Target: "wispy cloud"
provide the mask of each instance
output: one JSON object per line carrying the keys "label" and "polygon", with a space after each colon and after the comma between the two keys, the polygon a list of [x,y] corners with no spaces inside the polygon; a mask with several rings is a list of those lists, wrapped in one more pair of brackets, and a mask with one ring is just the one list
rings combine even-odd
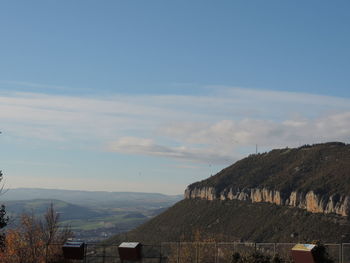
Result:
{"label": "wispy cloud", "polygon": [[58,85],[46,83],[40,83],[28,81],[8,80],[0,80],[0,89],[3,93],[7,94],[12,92],[10,91],[16,91],[29,92],[60,93],[62,94],[67,93],[90,93],[94,92],[94,90],[90,88],[72,87],[64,85]]}
{"label": "wispy cloud", "polygon": [[42,162],[24,161],[18,161],[14,160],[12,161],[7,161],[7,163],[15,164],[16,165],[33,166],[40,166],[57,167],[70,167],[70,165],[61,163],[46,162]]}
{"label": "wispy cloud", "polygon": [[273,147],[296,146],[299,144],[316,142],[331,141],[350,141],[350,111],[327,115],[314,119],[287,119],[282,122],[267,120],[245,119],[237,121],[231,120],[223,120],[213,124],[207,124],[205,127],[203,124],[189,123],[184,124],[180,123],[175,123],[163,128],[162,132],[168,136],[192,144],[205,144],[214,147],[218,146],[222,151],[235,146],[253,145],[257,143],[265,147]]}
{"label": "wispy cloud", "polygon": [[115,94],[108,97],[84,97],[38,93],[8,92],[0,95],[0,120],[4,131],[15,137],[48,141],[59,141],[72,147],[80,140],[89,144],[108,145],[105,149],[121,153],[162,157],[200,162],[226,163],[240,157],[245,148],[258,144],[266,148],[291,146],[322,141],[350,141],[350,99],[309,94],[220,87],[216,93],[214,89],[207,95],[198,96],[190,95],[137,95],[132,96]]}
{"label": "wispy cloud", "polygon": [[178,147],[173,147],[165,146],[157,144],[151,139],[146,139],[131,137],[123,137],[109,144],[109,149],[112,151],[131,154],[138,154],[154,156],[173,158],[182,160],[199,162],[220,164],[227,163],[232,159],[232,155],[225,155],[224,153],[216,151],[215,149],[210,148],[188,147],[183,145]]}
{"label": "wispy cloud", "polygon": [[46,84],[29,82],[25,81],[0,81],[0,84],[10,86],[21,87],[26,88],[24,87],[31,88],[44,89],[61,90],[66,91],[71,89],[71,88],[63,86],[52,85]]}

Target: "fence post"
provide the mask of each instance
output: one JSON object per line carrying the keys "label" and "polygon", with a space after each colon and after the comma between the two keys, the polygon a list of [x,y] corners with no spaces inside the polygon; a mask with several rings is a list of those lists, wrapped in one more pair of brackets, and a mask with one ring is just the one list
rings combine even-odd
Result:
{"label": "fence post", "polygon": [[84,245],[84,258],[83,262],[86,263],[87,261],[87,253],[88,245],[86,242]]}
{"label": "fence post", "polygon": [[105,259],[106,255],[105,256],[106,251],[106,247],[107,246],[103,245],[103,263],[105,263]]}
{"label": "fence post", "polygon": [[162,262],[162,243],[160,243],[159,254],[160,259],[159,262]]}
{"label": "fence post", "polygon": [[[212,244],[214,247],[214,255],[210,253],[211,262],[216,263],[222,262],[219,251],[221,243],[215,242],[211,243],[193,242],[191,243],[186,243],[191,246],[185,247],[185,252],[184,257],[188,256],[192,259],[192,263],[200,263],[205,262],[208,260],[206,256],[209,251],[212,251]],[[240,248],[239,245],[243,245],[242,249],[249,249],[248,252],[253,247],[255,251],[261,251],[258,249],[262,249],[262,253],[270,252],[273,244],[273,249],[274,257],[279,252],[281,252],[280,256],[285,256],[285,249],[290,250],[291,243],[253,243],[229,242],[229,250],[231,253],[236,251]],[[88,254],[88,247],[92,244],[84,243],[84,257],[82,262],[86,263],[89,262],[86,256],[97,257],[102,258],[102,263],[110,262],[109,258],[113,258],[115,256],[108,255],[108,251],[110,254],[109,245],[102,245],[102,252],[99,247],[98,250],[95,246]],[[336,244],[325,244],[332,248],[332,255],[334,256],[338,255],[336,263],[344,263],[348,262],[347,257],[347,249],[350,243],[340,243]],[[187,260],[187,258],[181,259],[181,242],[180,241],[172,243],[177,246],[177,257],[175,253],[175,248],[171,250],[171,259],[178,263],[189,263],[182,260]],[[159,257],[159,263],[163,263],[163,253],[165,256],[165,260],[168,259],[167,248],[164,248],[162,242],[158,247],[159,251],[151,257],[155,259]],[[226,260],[226,249],[223,250],[223,255]],[[195,258],[192,258],[193,249],[195,249]],[[285,258],[283,262],[288,262]],[[95,253],[99,251],[103,253]],[[212,256],[214,256],[214,260],[212,260]],[[232,244],[233,246],[233,251],[232,251]],[[264,249],[268,246],[268,249]],[[282,247],[279,245],[285,245]],[[115,258],[118,258],[117,254]],[[189,251],[192,253],[187,253]],[[148,262],[147,259],[144,260]],[[203,256],[203,259],[200,257]]]}

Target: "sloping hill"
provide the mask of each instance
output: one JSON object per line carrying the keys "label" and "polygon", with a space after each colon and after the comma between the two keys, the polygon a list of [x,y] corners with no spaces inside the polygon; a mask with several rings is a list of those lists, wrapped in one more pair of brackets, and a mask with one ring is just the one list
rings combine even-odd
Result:
{"label": "sloping hill", "polygon": [[98,212],[92,209],[72,204],[60,200],[48,199],[35,199],[33,200],[29,200],[7,201],[4,203],[6,207],[7,213],[11,216],[17,216],[23,213],[33,213],[39,217],[45,214],[47,210],[51,203],[52,203],[56,211],[60,214],[60,218],[63,220],[68,220],[84,218],[94,218],[102,215]]}
{"label": "sloping hill", "polygon": [[347,218],[336,216],[325,216],[321,214],[314,214],[298,208],[290,208],[264,203],[249,203],[236,200],[222,201],[216,200],[212,201],[204,200],[183,200],[178,203],[160,215],[154,218],[125,235],[116,236],[108,241],[111,242],[118,242],[127,240],[132,241],[140,241],[147,244],[152,243],[184,241],[193,241],[199,232],[203,240],[230,241],[282,242],[288,242],[321,240],[325,242],[350,242],[350,226]]}
{"label": "sloping hill", "polygon": [[350,210],[350,146],[343,143],[326,143],[292,149],[274,150],[268,153],[252,155],[237,162],[214,176],[202,181],[190,185],[185,192],[186,198],[198,198],[212,200],[216,199],[225,200],[243,200],[253,202],[266,202],[302,208],[314,213],[333,213],[348,217]]}
{"label": "sloping hill", "polygon": [[157,243],[167,241],[191,241],[199,232],[204,239],[213,239],[220,241],[290,242],[319,240],[326,242],[350,242],[350,224],[347,216],[350,208],[350,146],[342,143],[327,143],[291,149],[272,150],[268,153],[252,155],[239,161],[215,175],[205,180],[190,185],[185,192],[186,199],[179,202],[161,214],[132,231],[125,236],[116,236],[111,241],[133,240],[149,243]]}

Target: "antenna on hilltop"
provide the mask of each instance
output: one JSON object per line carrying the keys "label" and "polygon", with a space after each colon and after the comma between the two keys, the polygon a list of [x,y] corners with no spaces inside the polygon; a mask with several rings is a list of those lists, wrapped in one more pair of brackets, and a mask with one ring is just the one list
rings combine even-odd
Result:
{"label": "antenna on hilltop", "polygon": [[256,155],[258,152],[258,144],[256,144]]}

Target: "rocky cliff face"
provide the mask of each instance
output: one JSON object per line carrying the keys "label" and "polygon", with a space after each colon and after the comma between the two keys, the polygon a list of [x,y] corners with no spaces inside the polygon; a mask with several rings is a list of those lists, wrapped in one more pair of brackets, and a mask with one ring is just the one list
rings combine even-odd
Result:
{"label": "rocky cliff face", "polygon": [[187,188],[185,191],[185,199],[193,199],[197,198],[209,200],[219,199],[220,200],[238,200],[249,201],[254,203],[259,202],[266,202],[276,204],[301,208],[313,213],[333,213],[344,216],[348,216],[350,212],[350,197],[348,196],[331,195],[330,197],[327,197],[316,194],[312,191],[305,193],[294,191],[289,194],[284,194],[279,191],[261,188],[229,189],[225,189],[218,193],[214,187],[205,187],[201,188]]}

